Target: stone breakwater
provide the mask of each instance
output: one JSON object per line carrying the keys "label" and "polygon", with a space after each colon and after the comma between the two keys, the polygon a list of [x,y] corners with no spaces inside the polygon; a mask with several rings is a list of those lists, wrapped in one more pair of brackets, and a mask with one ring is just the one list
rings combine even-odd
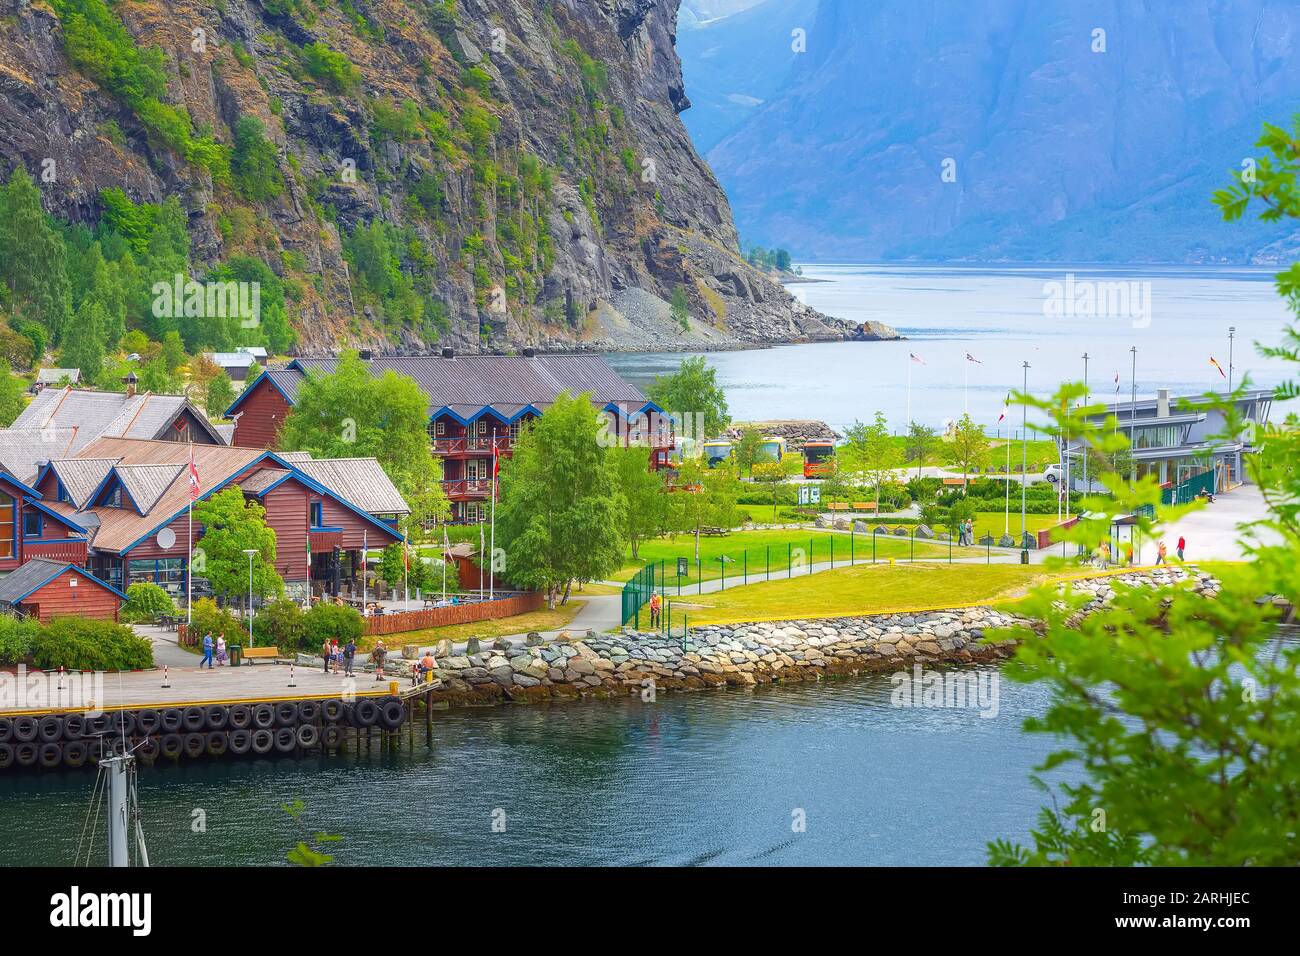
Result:
{"label": "stone breakwater", "polygon": [[[650,633],[595,634],[546,642],[534,634],[521,646],[501,638],[485,648],[471,640],[465,654],[453,654],[450,642],[443,641],[435,651],[436,666],[427,687],[434,701],[463,705],[617,696],[653,690],[690,690],[812,680],[894,670],[914,664],[955,666],[998,662],[1014,653],[1013,642],[990,643],[982,640],[990,630],[1034,623],[1026,618],[988,607],[824,619],[695,627],[686,640]],[[1091,613],[1114,600],[1117,585],[1169,587],[1187,581],[1201,594],[1217,595],[1218,585],[1212,578],[1180,567],[1071,582],[1075,591],[1091,597],[1079,613]],[[414,662],[398,660],[389,663],[408,675]]]}

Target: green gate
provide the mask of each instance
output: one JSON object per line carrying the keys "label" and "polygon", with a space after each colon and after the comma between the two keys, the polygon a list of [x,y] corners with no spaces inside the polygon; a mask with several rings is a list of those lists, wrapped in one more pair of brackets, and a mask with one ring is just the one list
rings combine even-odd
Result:
{"label": "green gate", "polygon": [[656,565],[649,563],[629,580],[622,590],[622,601],[621,622],[624,626],[633,621],[639,621],[639,613],[642,607],[649,602],[655,590],[656,578],[655,573]]}

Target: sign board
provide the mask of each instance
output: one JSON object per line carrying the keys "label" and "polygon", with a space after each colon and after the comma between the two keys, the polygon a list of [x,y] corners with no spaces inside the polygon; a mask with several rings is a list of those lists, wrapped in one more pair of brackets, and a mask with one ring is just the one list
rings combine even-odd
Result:
{"label": "sign board", "polygon": [[820,503],[820,484],[802,484],[797,487],[798,501],[799,506],[803,506]]}
{"label": "sign board", "polygon": [[677,577],[687,577],[689,574],[689,560],[684,557],[677,557]]}

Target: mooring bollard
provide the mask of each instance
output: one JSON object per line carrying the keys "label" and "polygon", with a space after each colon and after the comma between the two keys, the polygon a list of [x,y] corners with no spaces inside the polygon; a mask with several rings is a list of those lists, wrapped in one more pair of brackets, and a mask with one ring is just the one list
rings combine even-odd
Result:
{"label": "mooring bollard", "polygon": [[295,669],[295,664],[291,663],[290,681],[287,686],[290,688],[296,688]]}
{"label": "mooring bollard", "polygon": [[64,688],[64,666],[60,664],[58,671],[58,681],[57,690],[62,692]]}
{"label": "mooring bollard", "polygon": [[168,675],[168,669],[166,665],[164,667],[164,678],[161,686],[164,690],[170,688],[170,685]]}

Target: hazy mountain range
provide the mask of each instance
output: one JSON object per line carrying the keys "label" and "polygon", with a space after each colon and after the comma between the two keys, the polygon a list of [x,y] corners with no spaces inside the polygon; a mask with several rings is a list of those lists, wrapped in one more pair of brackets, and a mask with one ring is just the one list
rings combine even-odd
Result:
{"label": "hazy mountain range", "polygon": [[[1211,262],[1272,261],[1300,245],[1276,225],[1223,224],[1208,197],[1251,152],[1263,121],[1287,123],[1300,106],[1300,5],[1264,0],[1116,0],[1067,4],[1026,0],[766,0],[719,19],[702,18],[709,0],[686,0],[678,38],[692,108],[682,118],[727,191],[744,242],[789,248],[801,258]],[[806,53],[791,49],[794,29],[806,29]]]}

